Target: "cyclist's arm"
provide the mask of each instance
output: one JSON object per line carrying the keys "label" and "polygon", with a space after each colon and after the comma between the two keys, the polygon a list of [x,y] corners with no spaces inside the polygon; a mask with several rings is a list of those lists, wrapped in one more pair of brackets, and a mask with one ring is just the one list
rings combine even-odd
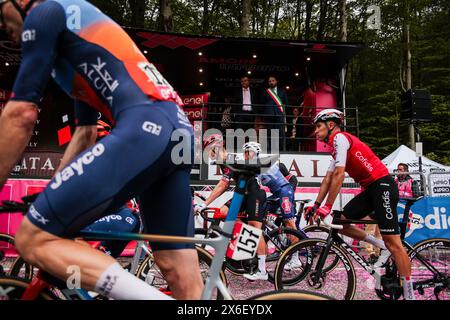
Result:
{"label": "cyclist's arm", "polygon": [[98,112],[83,102],[79,101],[75,101],[74,108],[75,112],[75,122],[77,126],[70,142],[66,149],[60,164],[56,172],[60,171],[66,166],[79,154],[86,150],[96,142],[97,136],[97,126]]}
{"label": "cyclist's arm", "polygon": [[330,184],[332,177],[333,172],[332,171],[328,171],[326,175],[322,181],[320,188],[320,190],[316,199],[316,202],[320,204],[321,204],[327,195],[329,190]]}
{"label": "cyclist's arm", "polygon": [[36,106],[40,104],[43,92],[51,73],[56,55],[56,43],[60,33],[66,27],[65,12],[58,3],[50,2],[47,4],[38,6],[31,11],[24,24],[24,35],[22,43],[22,63],[16,78],[11,99],[7,104],[0,119],[0,187],[4,184],[11,170],[19,159],[31,137],[37,117],[38,111]]}
{"label": "cyclist's arm", "polygon": [[341,134],[337,134],[334,141],[334,147],[336,154],[336,158],[334,162],[334,169],[330,175],[330,180],[327,199],[326,203],[333,205],[340,191],[343,182],[345,178],[345,169],[347,161],[347,153],[350,148],[350,142],[345,135]]}
{"label": "cyclist's arm", "polygon": [[9,101],[6,106],[0,117],[0,190],[8,178],[9,174],[18,161],[32,135],[32,131],[36,122],[38,113],[36,105],[28,102],[14,101]]}
{"label": "cyclist's arm", "polygon": [[207,206],[217,199],[220,196],[226,191],[230,183],[228,180],[221,180],[216,186],[210,195],[205,201],[205,205]]}

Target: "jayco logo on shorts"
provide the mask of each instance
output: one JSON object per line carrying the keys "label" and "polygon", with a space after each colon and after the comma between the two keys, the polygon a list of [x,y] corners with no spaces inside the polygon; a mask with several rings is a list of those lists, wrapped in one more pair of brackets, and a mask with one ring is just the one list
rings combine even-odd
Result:
{"label": "jayco logo on shorts", "polygon": [[390,192],[388,191],[384,191],[382,196],[383,202],[383,207],[385,208],[386,212],[386,218],[390,220],[391,219],[393,218],[392,210],[391,206],[390,197]]}
{"label": "jayco logo on shorts", "polygon": [[92,148],[92,150],[86,153],[61,171],[56,174],[54,178],[54,182],[50,184],[51,189],[57,190],[61,186],[63,182],[67,181],[76,174],[80,176],[84,174],[84,166],[90,165],[95,159],[99,157],[104,153],[105,149],[103,144],[99,143]]}
{"label": "jayco logo on shorts", "polygon": [[[433,213],[427,214],[424,218],[420,214],[416,214],[411,211],[410,216],[409,223],[409,227],[405,236],[406,237],[410,236],[415,230],[419,230],[425,227],[431,230],[448,230],[450,225],[450,216],[447,216],[445,207],[433,207]],[[400,222],[403,218],[403,213],[398,217]],[[399,205],[404,207],[404,204]]]}

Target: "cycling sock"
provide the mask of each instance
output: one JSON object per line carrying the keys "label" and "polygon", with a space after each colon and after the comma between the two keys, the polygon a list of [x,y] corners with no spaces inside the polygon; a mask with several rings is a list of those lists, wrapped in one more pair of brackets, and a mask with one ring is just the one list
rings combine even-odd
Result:
{"label": "cycling sock", "polygon": [[164,294],[155,288],[147,284],[143,281],[137,278],[121,267],[119,263],[114,263],[107,268],[100,277],[94,290],[99,293],[109,298],[120,300],[172,300],[172,298]]}
{"label": "cycling sock", "polygon": [[364,240],[366,242],[376,246],[382,249],[387,249],[383,240],[378,239],[373,236],[369,234],[367,234]]}
{"label": "cycling sock", "polygon": [[265,273],[266,273],[266,255],[258,255],[258,268],[260,272]]}
{"label": "cycling sock", "polygon": [[293,253],[291,257],[291,261],[298,261],[299,259],[299,251],[297,251]]}
{"label": "cycling sock", "polygon": [[403,292],[405,300],[416,300],[415,297],[413,286],[413,281],[409,278],[411,277],[401,277],[402,284],[403,288]]}

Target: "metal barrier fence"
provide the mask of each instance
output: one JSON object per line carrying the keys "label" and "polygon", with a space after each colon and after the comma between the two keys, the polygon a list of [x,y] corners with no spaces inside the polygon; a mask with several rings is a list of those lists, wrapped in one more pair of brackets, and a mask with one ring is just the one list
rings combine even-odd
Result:
{"label": "metal barrier fence", "polygon": [[[405,198],[409,197],[428,196],[426,195],[436,196],[437,194],[430,191],[433,186],[430,181],[430,178],[426,178],[425,174],[421,173],[411,173],[403,174],[393,173],[391,175],[397,183],[399,190],[399,196]],[[346,176],[343,183],[343,186],[337,200],[339,210],[342,210],[345,205],[358,194],[361,190],[359,183],[357,183],[350,177]],[[436,183],[445,183],[445,178],[447,184],[446,189],[449,193],[446,196],[450,196],[450,172],[441,172],[443,173],[430,174],[430,176],[440,174],[440,179],[435,180]],[[438,195],[442,195],[442,193]]]}
{"label": "metal barrier fence", "polygon": [[445,196],[450,197],[450,171],[445,171],[447,172],[433,172],[428,175],[428,191],[431,196]]}
{"label": "metal barrier fence", "polygon": [[[272,130],[278,131],[280,151],[315,151],[316,141],[314,134],[314,127],[312,123],[316,110],[322,110],[329,107],[316,107],[284,105],[284,114],[269,114],[271,108],[277,107],[258,104],[251,104],[252,111],[246,112],[241,111],[243,106],[241,104],[221,102],[210,102],[206,105],[202,105],[202,112],[203,132],[207,129],[215,128],[221,131],[225,134],[227,129],[242,129],[245,131],[249,129],[255,129],[258,141],[261,139],[260,133],[262,129]],[[359,132],[357,112],[357,108],[353,108],[347,107],[344,129],[357,135]]]}

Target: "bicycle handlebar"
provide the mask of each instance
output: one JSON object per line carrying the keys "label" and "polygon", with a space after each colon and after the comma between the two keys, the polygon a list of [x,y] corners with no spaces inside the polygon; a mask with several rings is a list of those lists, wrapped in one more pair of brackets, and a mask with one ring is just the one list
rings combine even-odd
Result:
{"label": "bicycle handlebar", "polygon": [[317,221],[319,226],[321,223],[327,227],[331,229],[343,230],[342,229],[344,228],[343,225],[338,225],[330,223],[328,223],[320,218]]}

